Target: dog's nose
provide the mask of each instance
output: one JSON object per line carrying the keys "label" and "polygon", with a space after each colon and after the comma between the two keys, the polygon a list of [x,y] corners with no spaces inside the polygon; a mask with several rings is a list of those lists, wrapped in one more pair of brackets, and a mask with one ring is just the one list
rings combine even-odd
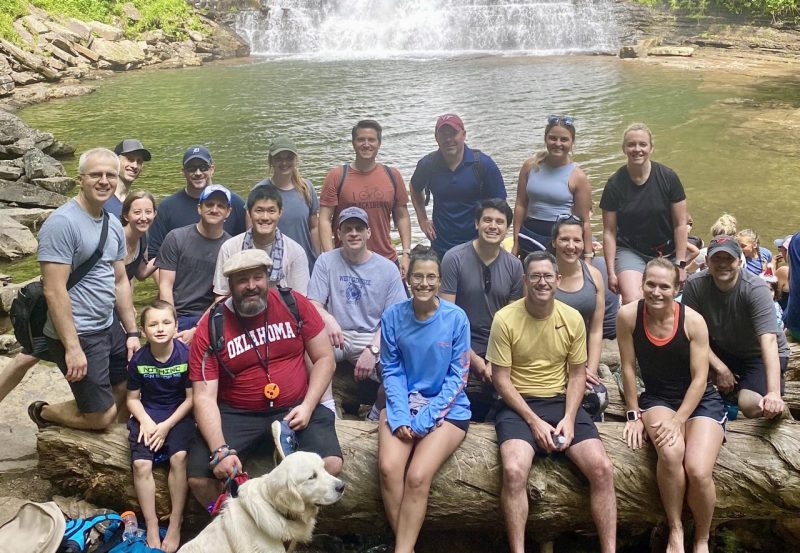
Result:
{"label": "dog's nose", "polygon": [[344,482],[343,482],[340,480],[339,480],[335,487],[336,492],[340,494],[343,493],[345,486]]}

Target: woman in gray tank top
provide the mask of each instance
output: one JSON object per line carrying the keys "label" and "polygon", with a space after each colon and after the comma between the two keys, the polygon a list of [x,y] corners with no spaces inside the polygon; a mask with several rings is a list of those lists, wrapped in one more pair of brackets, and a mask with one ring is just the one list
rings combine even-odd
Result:
{"label": "woman in gray tank top", "polygon": [[555,220],[551,245],[556,258],[561,279],[556,294],[556,299],[576,309],[581,315],[586,326],[587,338],[587,381],[598,385],[598,369],[602,348],[603,323],[605,307],[605,296],[602,276],[596,268],[584,262],[583,219],[574,215],[568,215]]}

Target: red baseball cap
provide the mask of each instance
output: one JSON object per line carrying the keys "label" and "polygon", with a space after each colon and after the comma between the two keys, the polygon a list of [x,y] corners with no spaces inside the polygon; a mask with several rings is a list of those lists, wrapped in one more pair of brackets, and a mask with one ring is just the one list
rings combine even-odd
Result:
{"label": "red baseball cap", "polygon": [[435,128],[435,132],[437,132],[444,126],[449,126],[458,131],[459,130],[464,131],[465,129],[464,124],[462,120],[458,115],[450,113],[451,114],[445,114],[438,117]]}

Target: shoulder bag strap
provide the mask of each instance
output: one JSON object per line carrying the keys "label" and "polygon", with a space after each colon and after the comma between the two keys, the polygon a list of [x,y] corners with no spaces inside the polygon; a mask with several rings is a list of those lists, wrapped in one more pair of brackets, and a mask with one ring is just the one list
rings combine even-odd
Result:
{"label": "shoulder bag strap", "polygon": [[76,269],[71,273],[67,282],[67,291],[75,286],[81,279],[85,277],[101,258],[103,254],[104,247],[107,239],[109,222],[109,214],[103,209],[103,224],[100,238],[98,246],[92,256],[84,262]]}

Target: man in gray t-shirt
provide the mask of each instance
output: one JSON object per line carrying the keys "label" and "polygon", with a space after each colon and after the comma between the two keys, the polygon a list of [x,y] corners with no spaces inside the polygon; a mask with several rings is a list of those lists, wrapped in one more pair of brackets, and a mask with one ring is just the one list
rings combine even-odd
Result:
{"label": "man in gray t-shirt", "polygon": [[785,337],[777,322],[770,290],[760,277],[741,268],[741,248],[734,237],[721,235],[714,238],[708,246],[707,261],[708,269],[695,274],[688,280],[681,302],[702,314],[708,326],[711,348],[710,363],[717,387],[724,394],[738,391],[738,406],[744,415],[751,418],[763,416],[770,418],[780,415],[785,408],[781,396],[783,389],[783,373],[787,366],[789,350]]}
{"label": "man in gray t-shirt", "polygon": [[385,308],[407,298],[399,273],[394,263],[366,249],[370,233],[368,217],[365,211],[357,207],[349,207],[340,212],[337,231],[342,247],[323,253],[317,260],[309,284],[307,296],[315,305],[322,316],[338,361],[347,360],[354,364],[354,377],[358,381],[371,377],[377,378],[376,368],[379,357],[380,335],[380,320]]}
{"label": "man in gray t-shirt", "polygon": [[475,222],[478,238],[450,249],[443,257],[441,271],[442,276],[440,294],[442,298],[455,303],[466,312],[470,320],[471,336],[470,368],[472,377],[485,383],[480,393],[474,392],[474,385],[467,389],[473,409],[473,420],[483,420],[490,406],[493,392],[491,363],[484,359],[492,323],[495,313],[512,301],[522,297],[522,281],[523,269],[520,260],[503,249],[502,244],[513,218],[513,213],[507,202],[501,199],[491,199],[480,202],[475,214]]}

